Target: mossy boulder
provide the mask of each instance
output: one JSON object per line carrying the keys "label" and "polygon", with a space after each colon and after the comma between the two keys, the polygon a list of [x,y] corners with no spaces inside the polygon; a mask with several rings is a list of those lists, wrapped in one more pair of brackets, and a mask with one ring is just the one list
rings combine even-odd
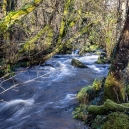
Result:
{"label": "mossy boulder", "polygon": [[104,80],[105,79],[100,80],[96,79],[95,80],[92,85],[93,86],[88,86],[81,89],[79,93],[77,94],[77,98],[79,101],[80,105],[76,108],[74,112],[73,111],[74,118],[81,119],[84,121],[86,120],[89,115],[88,116],[88,112],[87,108],[89,107],[89,103],[92,104],[99,105],[103,102],[102,100],[103,96],[102,98],[103,94],[102,94],[103,92],[102,91],[103,87],[102,84]]}
{"label": "mossy boulder", "polygon": [[87,107],[87,105],[83,104],[81,104],[74,110],[73,115],[74,115],[73,118],[78,119],[82,119],[80,120],[86,121],[87,117],[88,117],[88,113],[86,109]]}
{"label": "mossy boulder", "polygon": [[78,60],[74,58],[73,60],[72,58],[71,65],[72,65],[78,68],[88,68],[88,66],[87,66]]}
{"label": "mossy boulder", "polygon": [[89,103],[89,95],[91,99],[92,95],[91,97],[90,94],[93,95],[95,95],[93,93],[94,91],[92,86],[88,86],[83,88],[82,88],[78,94],[77,95],[77,99],[78,99],[80,103],[87,104]]}
{"label": "mossy boulder", "polygon": [[95,52],[99,50],[101,48],[97,45],[93,45],[89,44],[85,46],[79,51],[79,55],[82,55],[88,52]]}
{"label": "mossy boulder", "polygon": [[93,86],[87,86],[81,89],[79,93],[78,91],[77,98],[78,99],[80,103],[87,104],[91,103],[92,104],[96,104],[96,105],[100,104],[100,100],[102,103],[101,97],[102,99],[101,95],[102,97],[102,92],[101,92],[103,89],[103,85],[102,87],[104,79],[100,80],[99,79],[95,79],[92,85]]}
{"label": "mossy boulder", "polygon": [[104,124],[102,129],[129,129],[129,116],[127,114],[120,112],[114,112],[110,114],[109,114],[107,118],[107,120]]}
{"label": "mossy boulder", "polygon": [[94,129],[129,129],[129,116],[127,114],[120,112],[113,112],[108,115],[97,115],[93,121],[92,119],[91,128]]}
{"label": "mossy boulder", "polygon": [[92,120],[91,125],[91,129],[102,129],[103,126],[105,121],[106,115],[98,115],[95,117],[96,118]]}
{"label": "mossy boulder", "polygon": [[100,55],[98,59],[95,63],[100,64],[109,64],[110,63],[110,59],[109,59],[106,57],[102,55]]}

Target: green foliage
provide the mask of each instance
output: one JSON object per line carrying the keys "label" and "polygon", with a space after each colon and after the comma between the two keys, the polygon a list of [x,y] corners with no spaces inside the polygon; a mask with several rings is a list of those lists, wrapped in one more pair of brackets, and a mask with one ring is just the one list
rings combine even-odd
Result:
{"label": "green foliage", "polygon": [[81,104],[76,108],[75,109],[73,112],[73,118],[78,119],[82,119],[80,120],[86,121],[88,114],[87,109],[86,111],[87,106],[85,104]]}
{"label": "green foliage", "polygon": [[119,112],[114,112],[110,114],[109,114],[107,118],[107,120],[104,124],[102,129],[129,129],[129,116],[123,113]]}
{"label": "green foliage", "polygon": [[95,45],[91,45],[90,43],[87,43],[87,44],[83,46],[83,49],[82,47],[79,53],[81,55],[82,55],[88,52],[95,52],[100,49],[99,45],[93,44]]}
{"label": "green foliage", "polygon": [[[99,40],[99,34],[96,29],[96,26],[93,26],[93,27],[90,32],[88,39],[89,39],[89,42],[91,42],[97,45],[98,43],[99,45],[100,40],[99,42],[100,38]],[[99,26],[100,25],[97,26],[98,28]]]}
{"label": "green foliage", "polygon": [[12,71],[10,66],[9,64],[6,66],[5,73],[10,73]]}
{"label": "green foliage", "polygon": [[99,46],[97,45],[90,45],[89,50],[90,48],[91,52],[93,52],[99,49]]}
{"label": "green foliage", "polygon": [[95,63],[99,64],[103,64],[110,63],[110,59],[106,58],[108,57],[102,56],[100,54],[100,56],[96,62]]}
{"label": "green foliage", "polygon": [[92,85],[93,89],[97,90],[101,90],[100,89],[102,85],[102,80],[96,79],[95,79]]}
{"label": "green foliage", "polygon": [[15,75],[14,70],[13,72],[12,68],[10,64],[8,64],[3,71],[5,75],[6,74],[10,74],[8,76],[10,77]]}

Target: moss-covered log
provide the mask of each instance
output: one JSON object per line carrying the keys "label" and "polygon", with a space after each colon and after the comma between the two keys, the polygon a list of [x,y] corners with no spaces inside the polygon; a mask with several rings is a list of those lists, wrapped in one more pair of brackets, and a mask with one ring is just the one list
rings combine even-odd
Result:
{"label": "moss-covered log", "polygon": [[90,105],[88,108],[88,110],[89,114],[100,115],[104,115],[109,114],[109,113],[118,111],[121,112],[128,112],[129,110],[129,103],[122,104],[118,104],[108,99],[103,103],[105,104],[98,106],[94,105]]}
{"label": "moss-covered log", "polygon": [[20,20],[35,9],[43,0],[34,0],[34,1],[30,3],[25,5],[20,9],[16,11],[11,12],[5,17],[0,22],[0,34],[4,33],[5,32],[9,29],[10,26],[11,28],[11,24],[12,25],[18,20]]}

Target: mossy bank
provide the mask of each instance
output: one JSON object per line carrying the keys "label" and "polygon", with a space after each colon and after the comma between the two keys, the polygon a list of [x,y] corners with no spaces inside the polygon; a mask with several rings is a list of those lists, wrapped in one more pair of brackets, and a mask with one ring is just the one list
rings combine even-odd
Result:
{"label": "mossy bank", "polygon": [[[74,118],[83,120],[88,126],[89,124],[89,129],[91,128],[92,129],[129,129],[129,103],[116,103],[113,101],[109,99],[104,100],[104,90],[105,78],[104,78],[100,80],[95,80],[92,85],[93,86],[87,86],[81,89],[81,91],[77,94],[77,98],[78,98],[80,104],[79,105],[73,112]],[[126,89],[128,89],[128,86],[126,86]]]}

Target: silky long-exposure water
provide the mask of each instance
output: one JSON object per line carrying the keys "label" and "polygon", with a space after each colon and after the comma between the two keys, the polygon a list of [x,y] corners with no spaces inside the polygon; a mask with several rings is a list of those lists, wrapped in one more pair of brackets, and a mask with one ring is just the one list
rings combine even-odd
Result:
{"label": "silky long-exposure water", "polygon": [[[87,126],[78,120],[73,119],[72,112],[78,103],[76,99],[76,95],[79,90],[86,85],[92,84],[92,83],[95,78],[99,78],[106,76],[108,69],[109,65],[103,64],[105,65],[101,65],[93,63],[97,60],[98,56],[99,55],[89,54],[82,57],[75,55],[57,55],[47,61],[43,64],[39,66],[35,66],[27,70],[23,68],[17,69],[18,74],[12,78],[7,81],[1,81],[1,85],[4,89],[0,89],[1,94],[0,95],[0,129],[87,129]],[[71,65],[72,58],[76,58],[87,65],[90,68],[76,68]],[[5,92],[2,91],[7,89],[10,88],[10,89]],[[12,88],[9,87],[13,86]]]}

